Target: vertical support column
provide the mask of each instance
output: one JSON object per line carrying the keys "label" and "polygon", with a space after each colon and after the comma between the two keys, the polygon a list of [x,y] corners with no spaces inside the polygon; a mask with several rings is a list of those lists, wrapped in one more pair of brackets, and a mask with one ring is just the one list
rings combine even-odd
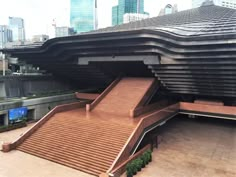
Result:
{"label": "vertical support column", "polygon": [[4,116],[4,125],[7,126],[9,125],[9,118],[7,117],[9,117],[7,112]]}

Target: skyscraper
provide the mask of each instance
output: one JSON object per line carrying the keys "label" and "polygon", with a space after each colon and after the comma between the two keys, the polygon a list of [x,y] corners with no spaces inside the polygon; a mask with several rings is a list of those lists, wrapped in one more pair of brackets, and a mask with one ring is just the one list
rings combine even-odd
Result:
{"label": "skyscraper", "polygon": [[196,8],[201,6],[203,2],[210,1],[212,1],[215,5],[231,8],[236,9],[236,0],[192,0],[192,7],[195,8]]}
{"label": "skyscraper", "polygon": [[4,25],[0,25],[0,48],[4,48],[6,43],[11,42],[12,42],[12,32],[9,28],[8,26]]}
{"label": "skyscraper", "polygon": [[124,14],[129,13],[144,14],[148,14],[144,12],[144,0],[119,0],[118,3],[118,5],[113,7],[112,10],[112,25],[116,25],[124,23],[123,22]]}
{"label": "skyscraper", "polygon": [[13,41],[17,41],[24,42],[25,40],[25,33],[24,20],[22,18],[16,17],[9,17],[9,27],[12,31],[13,39]]}
{"label": "skyscraper", "polygon": [[78,33],[90,31],[96,29],[97,23],[97,16],[96,12],[97,4],[97,0],[71,0],[70,9],[70,20],[71,28],[72,26],[77,33]]}

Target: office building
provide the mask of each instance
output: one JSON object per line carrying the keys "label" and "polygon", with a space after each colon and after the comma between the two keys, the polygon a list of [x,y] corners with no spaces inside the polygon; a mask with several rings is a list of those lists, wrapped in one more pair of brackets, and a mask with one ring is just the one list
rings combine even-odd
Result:
{"label": "office building", "polygon": [[145,13],[144,10],[144,0],[119,0],[117,6],[113,6],[112,9],[112,26],[122,24],[124,21],[124,15],[128,13],[143,14],[147,14],[148,16],[148,13]]}
{"label": "office building", "polygon": [[148,14],[131,13],[126,13],[125,15],[124,13],[123,19],[123,23],[127,23],[135,21],[142,20],[150,17],[149,16]]}
{"label": "office building", "polygon": [[160,10],[159,16],[166,15],[178,12],[178,9],[177,4],[171,5],[172,4],[167,4],[165,7]]}
{"label": "office building", "polygon": [[69,27],[56,27],[55,30],[55,37],[59,37],[68,36],[74,35],[75,33],[74,29]]}
{"label": "office building", "polygon": [[4,25],[0,25],[0,48],[4,48],[6,44],[6,43],[11,42],[12,42],[12,32],[9,28],[8,26]]}
{"label": "office building", "polygon": [[25,40],[25,33],[24,20],[22,18],[16,17],[9,17],[9,27],[12,31],[13,39],[13,41],[19,41],[24,42]]}
{"label": "office building", "polygon": [[70,3],[70,23],[72,28],[78,33],[90,31],[96,29],[97,25],[96,9],[97,7],[97,0],[71,0]]}
{"label": "office building", "polygon": [[201,6],[203,2],[212,1],[215,5],[224,7],[236,9],[236,0],[192,0],[192,7],[195,8],[199,7]]}

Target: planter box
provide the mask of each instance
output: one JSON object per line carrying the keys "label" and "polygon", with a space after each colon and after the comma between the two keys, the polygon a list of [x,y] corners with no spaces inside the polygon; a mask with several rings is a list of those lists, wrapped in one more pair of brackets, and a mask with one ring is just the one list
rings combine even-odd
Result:
{"label": "planter box", "polygon": [[0,133],[12,130],[19,128],[26,127],[27,126],[26,122],[21,122],[23,123],[20,123],[12,125],[0,127]]}

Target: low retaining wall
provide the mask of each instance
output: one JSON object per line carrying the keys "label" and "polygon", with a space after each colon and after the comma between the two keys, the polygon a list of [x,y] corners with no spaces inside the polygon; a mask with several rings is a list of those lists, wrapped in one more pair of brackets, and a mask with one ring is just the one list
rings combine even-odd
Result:
{"label": "low retaining wall", "polygon": [[4,143],[2,146],[2,151],[4,152],[8,152],[14,149],[22,143],[33,133],[39,128],[46,122],[54,115],[57,113],[58,113],[71,110],[78,108],[85,107],[86,104],[90,102],[89,101],[85,101],[83,102],[78,102],[69,104],[61,105],[57,106],[53,109],[41,119],[31,128],[15,141],[11,143]]}

